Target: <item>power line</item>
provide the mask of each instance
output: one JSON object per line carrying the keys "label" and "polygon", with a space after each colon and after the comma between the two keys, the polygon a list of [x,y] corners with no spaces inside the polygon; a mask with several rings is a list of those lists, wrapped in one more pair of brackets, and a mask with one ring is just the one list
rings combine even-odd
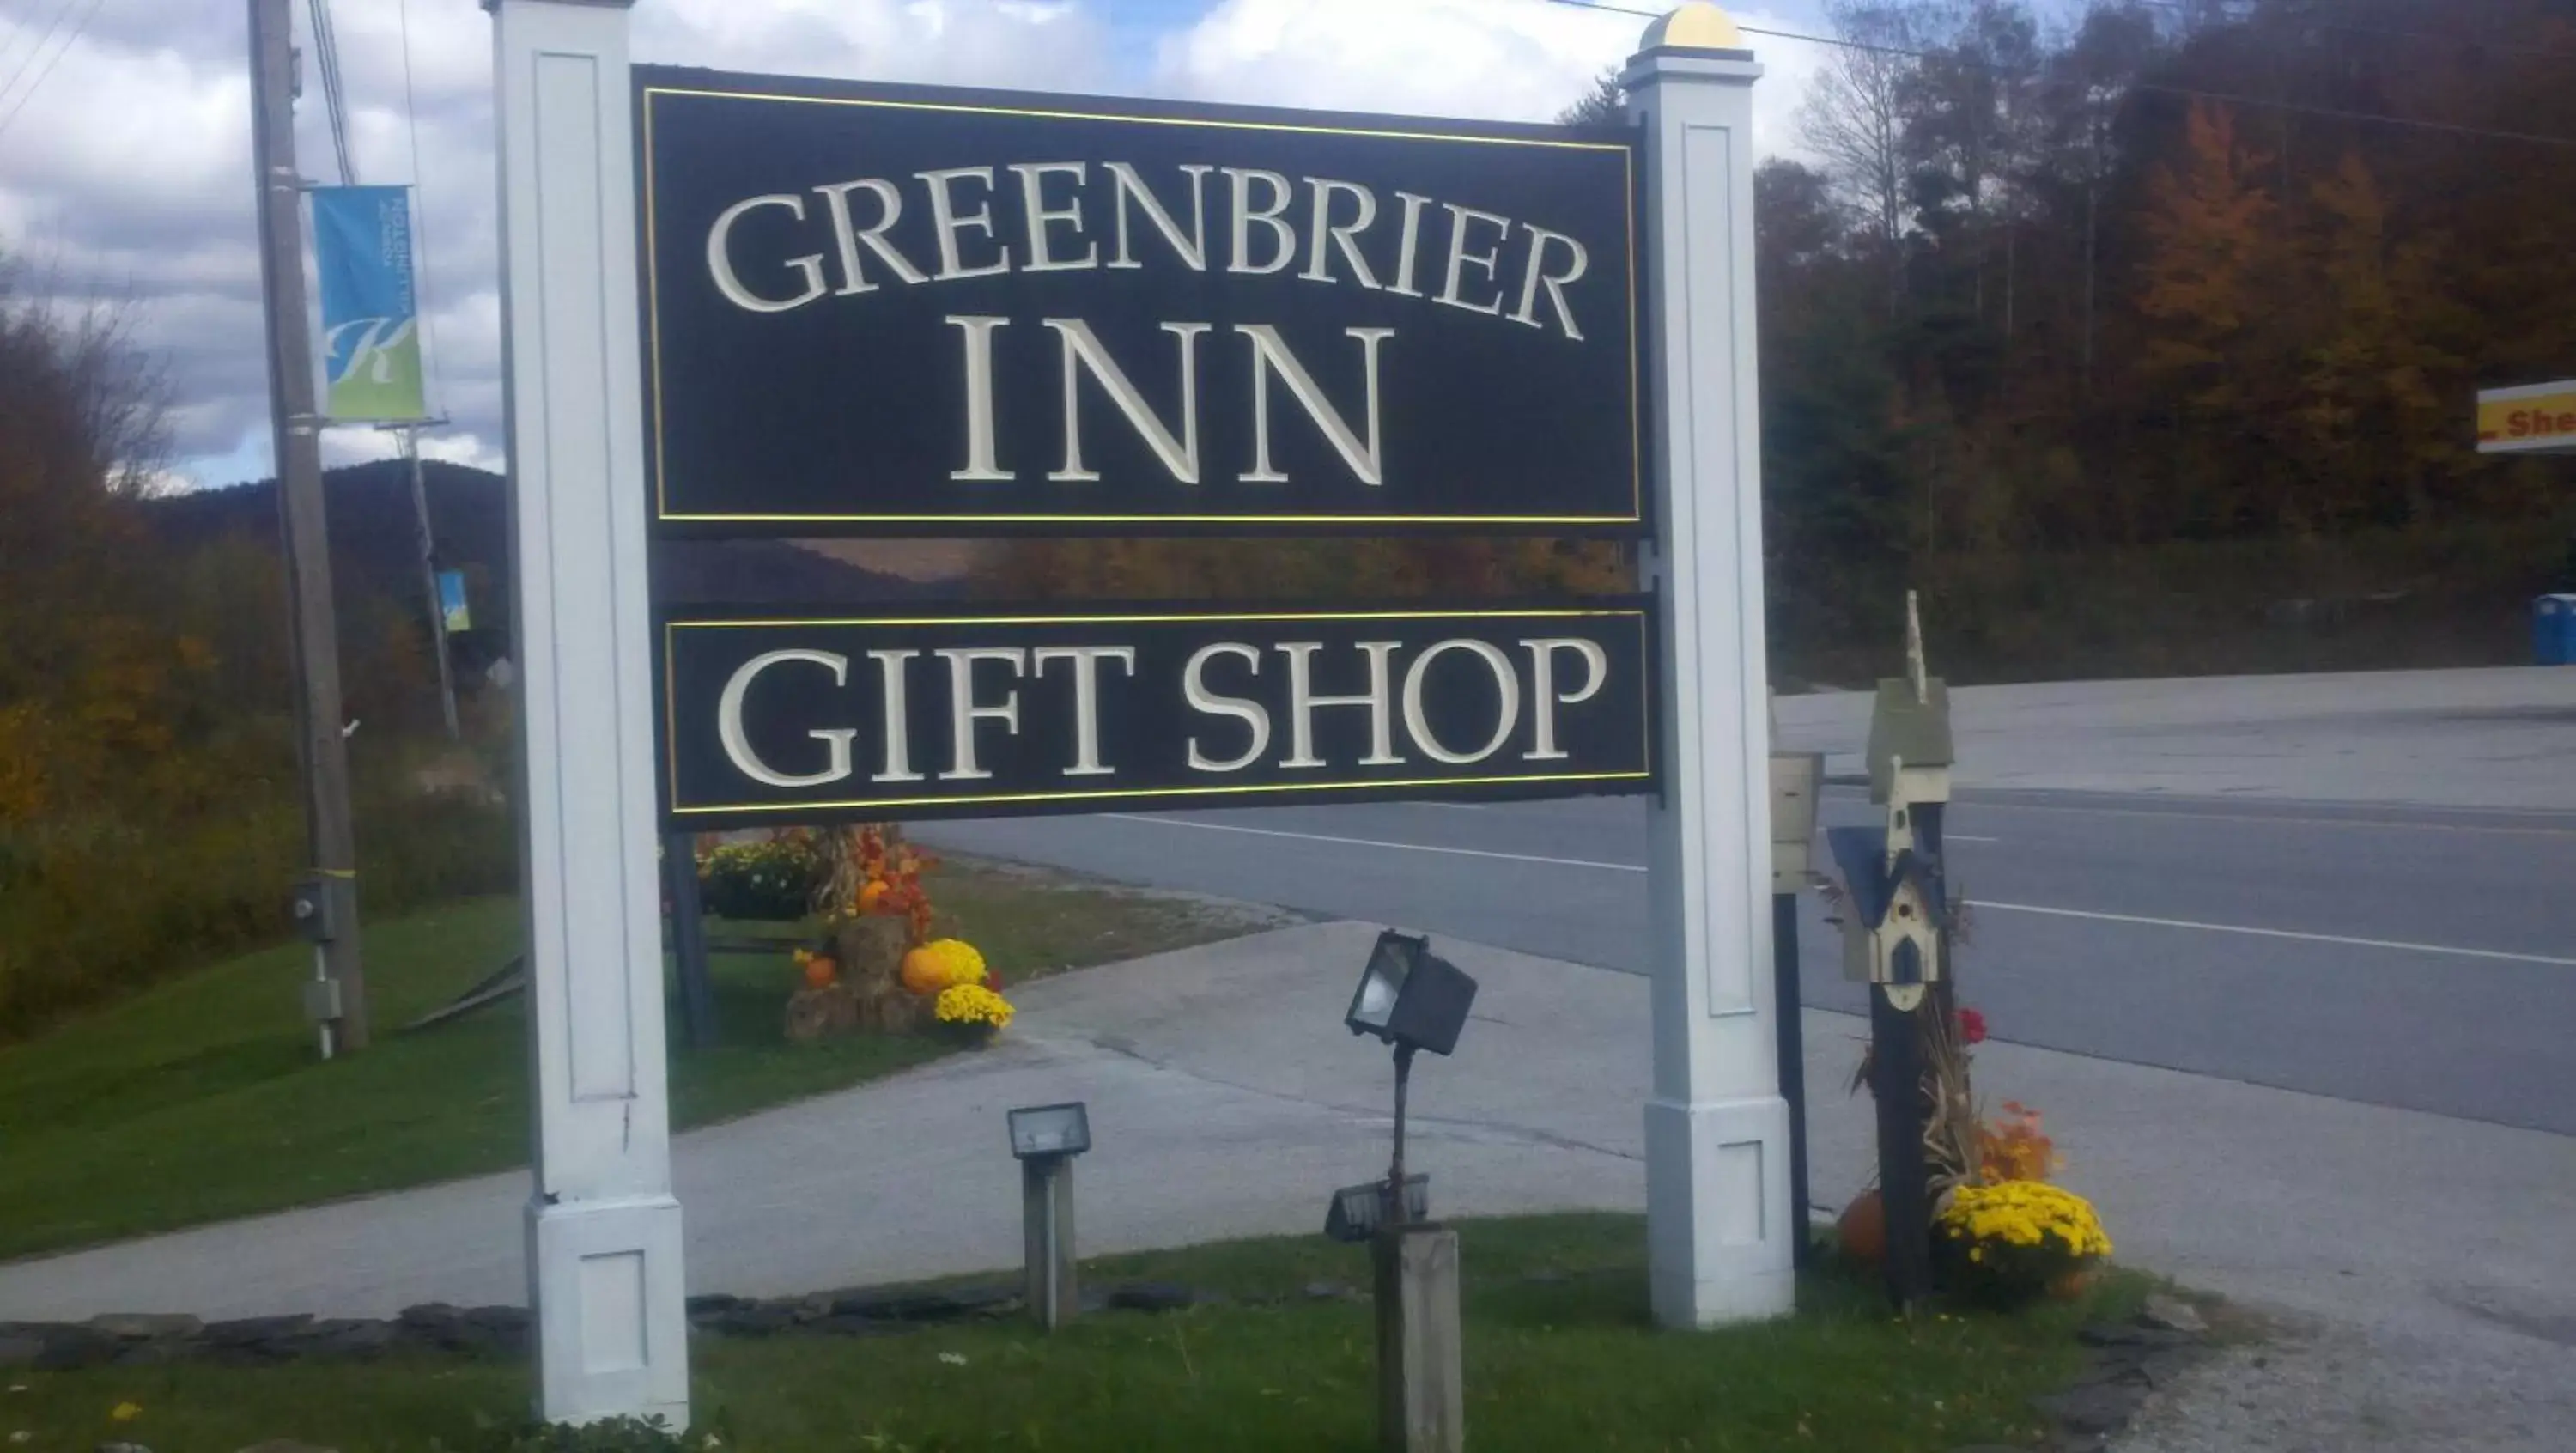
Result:
{"label": "power line", "polygon": [[350,151],[345,98],[328,0],[309,0],[313,47],[325,102],[328,125],[340,179],[343,185],[354,185],[355,177]]}
{"label": "power line", "polygon": [[[0,61],[5,61],[9,52],[16,49],[18,42],[38,32],[30,6],[31,15],[24,21],[13,21],[11,34],[7,43],[0,46]],[[22,57],[18,69],[12,72],[8,82],[0,84],[0,95],[5,95],[8,89],[25,70],[26,58]],[[66,0],[57,10],[55,24],[77,4],[79,0]],[[45,35],[38,39],[27,54],[31,56],[52,36],[49,28]]]}
{"label": "power line", "polygon": [[[66,37],[63,43],[36,73],[27,87],[5,113],[0,113],[0,135],[4,135],[17,116],[40,89],[63,58],[77,43],[103,4],[103,0],[89,0],[88,6]],[[36,49],[21,63],[20,72],[42,51],[45,41],[40,40]],[[71,0],[57,16],[56,24],[78,4],[80,0]],[[8,88],[0,86],[0,96],[5,96]],[[45,39],[50,40],[52,32],[50,28]],[[12,74],[11,85],[15,84],[16,74]]]}
{"label": "power line", "polygon": [[[0,82],[0,99],[4,99],[26,73],[30,65],[52,40],[71,11],[79,5],[80,0],[66,0],[56,11],[53,20],[11,73],[6,82]],[[32,23],[26,29],[33,30]]]}
{"label": "power line", "polygon": [[[2576,150],[2576,137],[2504,130],[2292,102],[2133,79],[2128,89],[2321,118],[2384,125],[2443,134],[2509,141]],[[1961,59],[1916,49],[1740,24],[1743,33],[1824,46],[1925,60],[1941,59],[1955,63]],[[1660,19],[1664,12],[1586,0],[1548,0],[1572,8]],[[1973,68],[1990,70],[1995,68],[1968,62]]]}
{"label": "power line", "polygon": [[441,363],[433,312],[425,303],[429,270],[429,256],[425,202],[426,186],[421,160],[408,14],[408,0],[399,0],[398,10],[403,66],[405,115],[414,178],[412,191],[415,303],[427,349],[427,360],[431,395],[442,396]]}

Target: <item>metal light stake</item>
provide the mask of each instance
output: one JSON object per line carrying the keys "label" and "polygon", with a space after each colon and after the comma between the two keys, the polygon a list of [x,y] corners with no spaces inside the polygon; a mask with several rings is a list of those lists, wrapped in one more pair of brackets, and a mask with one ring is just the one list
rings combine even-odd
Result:
{"label": "metal light stake", "polygon": [[1047,1331],[1058,1330],[1079,1311],[1074,1224],[1073,1159],[1091,1148],[1086,1106],[1079,1102],[1014,1109],[1008,1112],[1011,1147],[1022,1168],[1024,1221],[1025,1300],[1033,1318]]}
{"label": "metal light stake", "polygon": [[1362,1231],[1350,1205],[1352,1187],[1337,1194],[1327,1220],[1328,1235],[1371,1241],[1377,1346],[1380,1441],[1387,1453],[1460,1453],[1464,1444],[1458,1233],[1418,1219],[1428,1210],[1422,1178],[1407,1175],[1404,1150],[1410,1071],[1416,1053],[1424,1047],[1444,1056],[1453,1050],[1476,993],[1476,981],[1428,949],[1428,939],[1387,930],[1376,941],[1344,1020],[1354,1034],[1372,1034],[1393,1046],[1395,1073],[1393,1144],[1388,1176],[1376,1189],[1375,1226]]}

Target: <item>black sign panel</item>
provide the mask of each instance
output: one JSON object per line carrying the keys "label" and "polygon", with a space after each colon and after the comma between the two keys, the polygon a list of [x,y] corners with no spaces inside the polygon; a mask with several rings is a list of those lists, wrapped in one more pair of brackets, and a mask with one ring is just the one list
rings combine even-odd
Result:
{"label": "black sign panel", "polygon": [[1117,533],[1460,529],[1634,532],[1641,522],[1642,478],[1636,139],[1618,128],[1536,127],[877,86],[638,67],[651,485],[658,529],[713,534],[980,533],[1078,528]]}
{"label": "black sign panel", "polygon": [[1646,609],[1626,600],[1596,606],[1441,610],[1107,608],[1079,614],[929,614],[847,619],[715,619],[677,614],[661,623],[668,817],[677,829],[893,816],[913,818],[1385,798],[1497,798],[1644,791],[1653,785]]}

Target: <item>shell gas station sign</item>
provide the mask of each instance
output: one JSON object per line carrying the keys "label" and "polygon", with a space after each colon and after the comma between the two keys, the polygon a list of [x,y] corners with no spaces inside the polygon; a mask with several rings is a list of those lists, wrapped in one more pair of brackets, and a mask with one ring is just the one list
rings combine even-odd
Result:
{"label": "shell gas station sign", "polygon": [[2576,453],[2576,378],[2545,383],[2479,391],[2477,409],[2478,449],[2480,453]]}

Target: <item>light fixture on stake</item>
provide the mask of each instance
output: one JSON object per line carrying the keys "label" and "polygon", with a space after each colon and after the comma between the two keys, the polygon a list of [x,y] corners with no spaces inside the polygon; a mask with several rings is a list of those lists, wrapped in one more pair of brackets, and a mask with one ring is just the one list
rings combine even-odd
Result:
{"label": "light fixture on stake", "polygon": [[1444,1056],[1452,1053],[1478,990],[1475,980],[1430,951],[1427,937],[1406,935],[1390,929],[1380,932],[1344,1020],[1354,1034],[1372,1034],[1394,1047],[1396,1079],[1392,1162],[1384,1188],[1387,1226],[1402,1226],[1407,1208],[1397,1191],[1405,1184],[1403,1157],[1407,1091],[1412,1058],[1422,1048]]}
{"label": "light fixture on stake", "polygon": [[1008,1110],[1007,1117],[1012,1154],[1022,1163],[1026,1276],[1025,1299],[1033,1317],[1049,1332],[1058,1328],[1078,1310],[1071,1161],[1092,1147],[1085,1103],[1073,1102]]}
{"label": "light fixture on stake", "polygon": [[1343,1187],[1328,1209],[1327,1235],[1372,1242],[1381,1447],[1406,1453],[1452,1453],[1463,1445],[1463,1378],[1459,1332],[1459,1263],[1456,1231],[1427,1223],[1427,1179],[1404,1172],[1404,1140],[1407,1090],[1412,1057],[1423,1048],[1444,1056],[1453,1051],[1478,989],[1474,979],[1429,950],[1428,938],[1386,930],[1376,940],[1344,1019],[1353,1034],[1370,1034],[1393,1046],[1396,1075],[1392,1157],[1388,1177],[1376,1186]]}

